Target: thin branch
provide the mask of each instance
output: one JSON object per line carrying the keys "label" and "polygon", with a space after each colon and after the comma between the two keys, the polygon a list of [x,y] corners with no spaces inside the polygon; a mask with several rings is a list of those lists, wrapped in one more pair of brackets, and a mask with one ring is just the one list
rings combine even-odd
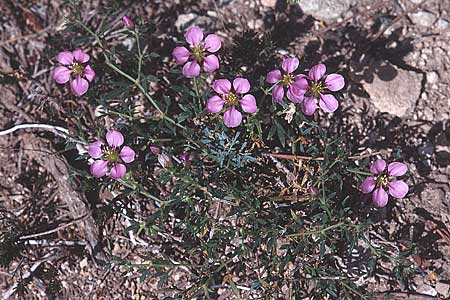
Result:
{"label": "thin branch", "polygon": [[74,224],[81,221],[86,217],[87,217],[87,214],[84,215],[79,217],[63,225],[57,227],[53,229],[43,232],[29,235],[23,236],[22,236],[18,239],[23,240],[24,240],[33,238],[46,235],[57,232]]}
{"label": "thin branch", "polygon": [[86,144],[85,142],[72,138],[69,134],[69,133],[68,129],[58,126],[46,124],[18,124],[20,125],[15,125],[14,127],[0,131],[0,136],[7,135],[13,133],[18,130],[25,129],[36,129],[53,132],[56,135],[64,138],[70,141],[73,141],[82,144]]}
{"label": "thin branch", "polygon": [[[318,161],[322,161],[326,158],[322,157],[313,157],[309,156],[293,155],[288,154],[272,153],[264,153],[261,155],[268,157],[272,157],[285,159],[292,160],[307,160]],[[354,160],[356,160],[374,156],[381,154],[381,152],[374,152],[372,153],[350,156],[347,158]]]}

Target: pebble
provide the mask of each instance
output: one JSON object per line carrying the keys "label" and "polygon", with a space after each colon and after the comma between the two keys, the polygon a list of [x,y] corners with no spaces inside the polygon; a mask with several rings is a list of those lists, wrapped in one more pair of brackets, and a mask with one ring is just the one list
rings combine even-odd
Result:
{"label": "pebble", "polygon": [[433,71],[432,72],[428,72],[426,75],[427,82],[430,84],[434,84],[438,82],[439,78],[439,76],[437,72]]}
{"label": "pebble", "polygon": [[412,22],[417,25],[420,26],[425,27],[429,27],[433,25],[433,24],[436,20],[436,16],[430,12],[426,11],[420,11],[418,12],[409,14],[409,18],[410,17]]}
{"label": "pebble", "polygon": [[436,288],[437,292],[438,293],[444,297],[444,298],[448,298],[450,295],[450,285],[446,283],[439,282],[436,284]]}
{"label": "pebble", "polygon": [[427,295],[434,297],[437,296],[437,290],[432,287],[426,284],[422,284],[424,285],[419,285],[417,289],[416,288],[416,292],[420,294]]}
{"label": "pebble", "polygon": [[378,66],[374,66],[380,71],[373,77],[373,82],[368,81],[363,83],[364,88],[370,96],[370,100],[377,109],[382,112],[386,112],[399,117],[403,117],[414,107],[417,100],[420,96],[421,88],[422,75],[416,72],[400,69],[390,64],[383,62],[379,62]]}

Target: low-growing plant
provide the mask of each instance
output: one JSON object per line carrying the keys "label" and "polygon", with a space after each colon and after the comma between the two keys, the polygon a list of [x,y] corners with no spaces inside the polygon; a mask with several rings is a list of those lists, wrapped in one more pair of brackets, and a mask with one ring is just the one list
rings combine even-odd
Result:
{"label": "low-growing plant", "polygon": [[[113,256],[108,267],[119,265],[141,273],[143,278],[159,277],[159,287],[167,293],[167,299],[216,299],[221,289],[230,289],[237,299],[370,299],[365,289],[366,279],[376,271],[379,260],[388,260],[405,270],[404,253],[391,253],[372,243],[369,233],[379,209],[388,205],[387,189],[392,197],[399,199],[407,195],[409,186],[393,177],[406,175],[407,164],[392,161],[387,167],[384,160],[375,158],[378,153],[349,153],[343,137],[327,131],[321,121],[337,110],[345,92],[345,78],[337,71],[327,75],[325,65],[320,62],[309,70],[303,69],[301,59],[290,55],[279,56],[281,71],[268,64],[264,75],[248,68],[230,67],[232,55],[240,45],[196,26],[189,27],[173,46],[172,59],[153,51],[148,42],[153,25],[124,16],[114,27],[122,27],[132,44],[128,50],[111,35],[111,22],[117,15],[106,15],[98,28],[84,22],[73,7],[73,15],[67,20],[65,47],[55,50],[53,77],[67,96],[83,97],[96,112],[95,124],[87,124],[84,112],[72,119],[80,125],[66,147],[79,150],[78,160],[85,161],[85,167],[76,170],[76,176],[89,191],[113,191],[114,199],[102,203],[131,222],[128,230],[152,248],[137,263]],[[168,280],[174,270],[184,273],[186,278],[185,289],[168,284]],[[265,51],[253,54],[265,62],[269,61]],[[224,69],[220,60],[227,56]],[[260,44],[264,44],[267,37],[260,37]],[[373,191],[372,201],[365,196]]]}

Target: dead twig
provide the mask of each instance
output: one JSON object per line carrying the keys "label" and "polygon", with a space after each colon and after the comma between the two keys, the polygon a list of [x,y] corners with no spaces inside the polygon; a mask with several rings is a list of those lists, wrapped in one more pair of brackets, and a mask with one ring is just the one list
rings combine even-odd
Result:
{"label": "dead twig", "polygon": [[87,214],[84,215],[79,217],[63,225],[57,227],[53,229],[47,231],[29,235],[19,237],[20,240],[25,240],[42,236],[57,232],[74,224],[84,220],[87,216]]}
{"label": "dead twig", "polygon": [[[296,155],[285,154],[273,153],[264,153],[261,155],[268,157],[280,158],[284,159],[293,160],[307,160],[318,161],[322,161],[326,158],[322,157],[315,157]],[[351,156],[347,157],[353,160],[357,160],[374,156],[381,154],[381,152],[375,152],[371,153]]]}

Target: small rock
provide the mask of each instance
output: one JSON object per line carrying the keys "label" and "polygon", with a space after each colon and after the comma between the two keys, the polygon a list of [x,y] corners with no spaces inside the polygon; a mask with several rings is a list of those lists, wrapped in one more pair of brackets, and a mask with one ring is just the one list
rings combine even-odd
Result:
{"label": "small rock", "polygon": [[414,24],[419,25],[417,26],[430,27],[436,20],[436,16],[430,12],[426,11],[420,11],[415,13],[409,14],[409,16]]}
{"label": "small rock", "polygon": [[332,21],[337,19],[349,10],[350,6],[356,3],[358,0],[299,0],[298,2],[301,9],[305,14],[308,14],[319,20],[326,21]]}
{"label": "small rock", "polygon": [[197,17],[198,19],[198,15],[194,13],[189,13],[187,14],[180,14],[177,19],[175,23],[175,25],[178,29],[178,30],[182,31],[182,29],[184,29],[189,26],[189,24],[193,22]]}
{"label": "small rock", "polygon": [[401,117],[405,116],[414,106],[417,100],[420,96],[421,88],[422,75],[412,71],[403,70],[389,64],[378,63],[380,64],[375,68],[379,71],[373,76],[373,82],[367,81],[363,82],[363,86],[370,96],[371,101],[378,110],[382,112],[386,112]]}
{"label": "small rock", "polygon": [[416,292],[420,294],[427,295],[434,297],[437,295],[437,291],[432,287],[428,285],[424,284],[417,287]]}
{"label": "small rock", "polygon": [[204,29],[209,28],[212,22],[210,17],[206,16],[200,16],[194,13],[190,13],[186,14],[180,14],[175,22],[175,25],[180,32],[184,32],[183,31],[191,26],[196,25]]}
{"label": "small rock", "polygon": [[443,296],[444,298],[448,298],[450,295],[450,285],[445,283],[439,282],[436,285],[436,289],[438,293],[439,294]]}
{"label": "small rock", "polygon": [[437,29],[442,30],[446,30],[449,26],[449,21],[443,19],[439,19],[436,23],[436,25]]}
{"label": "small rock", "polygon": [[277,0],[261,0],[261,4],[266,7],[268,7],[275,8],[276,6]]}
{"label": "small rock", "polygon": [[434,72],[429,72],[426,74],[426,78],[428,83],[433,84],[437,83],[439,79],[439,77],[438,73],[433,71]]}

